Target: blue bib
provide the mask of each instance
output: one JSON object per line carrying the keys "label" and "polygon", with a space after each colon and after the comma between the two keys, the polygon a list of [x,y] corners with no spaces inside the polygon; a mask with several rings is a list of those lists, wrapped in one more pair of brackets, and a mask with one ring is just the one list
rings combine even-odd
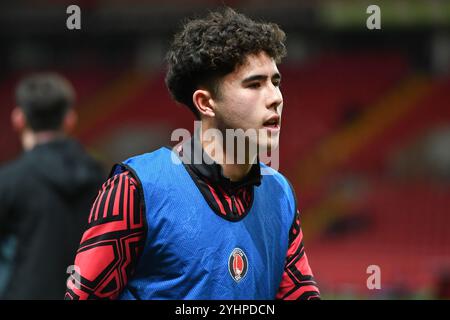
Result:
{"label": "blue bib", "polygon": [[289,230],[294,219],[295,209],[295,200],[289,184],[285,178],[277,172],[273,171],[273,175],[264,175],[260,186],[255,186],[253,203],[249,212],[242,220],[235,222],[229,221],[215,214],[208,204],[183,165],[174,163],[173,158],[175,153],[165,147],[156,151],[131,158],[123,163],[133,170],[141,185],[144,197],[146,221],[148,230],[144,249],[133,275],[119,298],[126,299],[274,299],[278,290],[284,268],[288,245]]}

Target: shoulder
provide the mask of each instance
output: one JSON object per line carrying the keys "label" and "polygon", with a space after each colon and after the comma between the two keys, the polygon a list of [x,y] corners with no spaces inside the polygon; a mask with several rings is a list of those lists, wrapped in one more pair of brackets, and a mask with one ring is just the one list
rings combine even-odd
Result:
{"label": "shoulder", "polygon": [[270,180],[271,182],[279,185],[284,189],[291,192],[294,192],[292,185],[288,179],[283,174],[276,170],[268,166],[263,163],[260,163],[261,171],[261,173],[263,177],[263,179]]}
{"label": "shoulder", "polygon": [[151,176],[159,175],[165,168],[170,167],[171,163],[177,161],[173,157],[178,158],[172,150],[166,147],[162,147],[152,152],[138,155],[129,158],[121,163],[120,165],[125,167],[134,173],[143,178],[146,176],[152,177]]}
{"label": "shoulder", "polygon": [[29,163],[23,155],[22,156],[14,160],[8,162],[0,166],[0,184],[9,183],[19,180],[24,176],[29,174]]}
{"label": "shoulder", "polygon": [[161,180],[165,181],[160,177],[165,177],[170,169],[170,163],[176,159],[172,159],[175,154],[172,150],[166,147],[164,147],[152,152],[138,155],[129,158],[121,163],[114,165],[110,174],[110,178],[126,171],[130,172],[132,177],[136,180],[138,185],[142,187],[146,190],[152,190],[161,187]]}
{"label": "shoulder", "polygon": [[32,173],[29,168],[22,156],[16,160],[8,162],[0,167],[0,215],[3,219],[5,212],[9,212],[14,203],[19,203],[24,200],[21,196],[22,191],[21,191]]}
{"label": "shoulder", "polygon": [[154,151],[142,154],[141,154],[131,157],[124,161],[124,163],[137,163],[143,161],[154,161],[166,159],[166,158],[171,156],[172,150],[167,147],[162,147]]}
{"label": "shoulder", "polygon": [[296,193],[291,183],[288,178],[278,171],[260,162],[261,169],[261,173],[263,176],[263,180],[268,180],[270,185],[275,185],[282,189],[295,209],[297,209],[297,200]]}

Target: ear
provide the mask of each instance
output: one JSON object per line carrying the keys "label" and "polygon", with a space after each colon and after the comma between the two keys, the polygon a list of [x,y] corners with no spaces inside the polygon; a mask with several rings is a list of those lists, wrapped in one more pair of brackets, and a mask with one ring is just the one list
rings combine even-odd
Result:
{"label": "ear", "polygon": [[16,107],[12,110],[11,115],[11,122],[13,127],[15,131],[20,132],[21,132],[25,129],[27,125],[26,118],[24,112],[18,107]]}
{"label": "ear", "polygon": [[68,133],[72,132],[75,128],[78,121],[78,116],[75,110],[71,108],[71,109],[68,110],[65,116],[64,115],[63,128],[64,132]]}
{"label": "ear", "polygon": [[197,109],[201,117],[205,116],[206,117],[214,117],[215,115],[215,110],[214,112],[215,105],[210,92],[208,90],[201,89],[197,90],[193,93],[193,102]]}

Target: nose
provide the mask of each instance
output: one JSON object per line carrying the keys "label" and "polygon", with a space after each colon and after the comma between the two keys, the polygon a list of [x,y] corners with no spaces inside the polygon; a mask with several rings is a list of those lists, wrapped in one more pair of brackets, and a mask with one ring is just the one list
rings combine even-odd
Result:
{"label": "nose", "polygon": [[267,104],[266,105],[268,109],[275,109],[275,110],[283,103],[283,99],[281,91],[279,87],[272,84],[269,85],[267,100]]}

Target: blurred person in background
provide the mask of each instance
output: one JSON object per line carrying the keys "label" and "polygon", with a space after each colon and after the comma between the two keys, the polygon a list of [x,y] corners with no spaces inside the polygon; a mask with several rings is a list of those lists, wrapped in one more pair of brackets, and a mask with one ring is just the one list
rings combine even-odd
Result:
{"label": "blurred person in background", "polygon": [[[318,299],[320,295],[305,253],[299,215],[294,191],[285,177],[261,163],[247,150],[245,163],[222,163],[213,157],[217,154],[203,138],[203,132],[196,132],[194,137],[172,149],[162,148],[150,153],[134,157],[115,167],[92,207],[88,229],[84,234],[74,265],[79,271],[68,284],[66,299]],[[176,36],[168,55],[169,70],[165,81],[175,100],[189,107],[196,117],[201,120],[203,131],[212,128],[224,132],[226,128],[272,131],[272,135],[266,140],[251,141],[259,146],[275,148],[278,143],[280,120],[283,101],[280,89],[281,76],[276,66],[286,54],[284,33],[276,24],[256,22],[229,8],[189,22]],[[200,163],[192,163],[192,155],[199,150]],[[260,173],[263,169],[271,171],[267,176]],[[183,163],[174,163],[173,157],[180,159]]]}
{"label": "blurred person in background", "polygon": [[62,299],[65,291],[66,271],[71,262],[82,234],[91,203],[94,198],[103,178],[103,169],[83,149],[80,144],[67,135],[75,127],[77,118],[73,105],[75,97],[74,89],[68,80],[55,73],[38,73],[27,76],[16,87],[16,106],[11,115],[12,125],[19,135],[24,151],[20,158],[0,168],[0,237],[9,243],[2,243],[3,256],[11,261],[3,265],[5,271],[10,270],[9,278],[4,281],[3,299]]}

